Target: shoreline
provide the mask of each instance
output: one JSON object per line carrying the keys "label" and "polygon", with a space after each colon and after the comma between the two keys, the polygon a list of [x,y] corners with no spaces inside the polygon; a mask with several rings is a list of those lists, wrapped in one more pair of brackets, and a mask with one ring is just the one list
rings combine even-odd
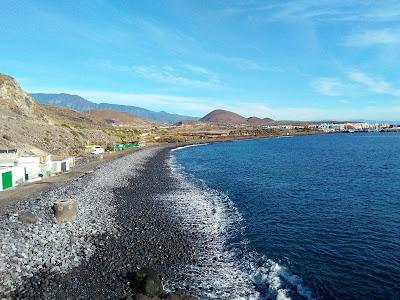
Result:
{"label": "shoreline", "polygon": [[[105,256],[116,266],[124,261],[125,272],[121,266],[117,271],[108,270],[123,283],[128,273],[136,271],[139,267],[150,267],[172,279],[176,276],[186,276],[186,271],[168,273],[168,269],[174,269],[178,265],[184,269],[194,258],[193,239],[182,231],[182,224],[173,218],[171,207],[166,207],[157,197],[177,190],[178,180],[172,176],[168,161],[170,150],[181,146],[201,144],[205,141],[194,141],[189,143],[163,144],[144,148],[128,153],[123,153],[117,158],[95,163],[93,172],[77,172],[72,176],[60,176],[58,181],[38,191],[25,191],[24,197],[14,201],[0,210],[0,248],[0,269],[4,269],[0,283],[0,294],[11,295],[20,298],[59,298],[48,296],[50,292],[61,297],[71,291],[74,299],[78,295],[74,294],[76,286],[65,285],[58,295],[55,286],[63,286],[60,282],[75,272],[79,275],[74,279],[70,279],[66,282],[79,282],[80,287],[83,278],[91,278],[85,293],[94,297],[103,295],[97,290],[93,290],[91,274],[106,274],[107,265],[103,265],[103,270],[95,269],[86,274],[80,266],[85,264],[85,269],[100,265]],[[78,219],[73,222],[60,223],[55,220],[52,210],[53,202],[68,198],[76,198],[78,205]],[[143,239],[136,240],[135,244],[144,252],[140,255],[137,251],[132,258],[136,265],[121,259],[133,236],[139,236],[144,233]],[[37,219],[37,224],[24,224],[18,220],[18,215],[25,212],[33,213]],[[119,246],[117,260],[114,256],[115,249],[92,260],[93,255],[103,252],[106,244]],[[108,281],[100,280],[102,289],[116,280],[109,277]],[[120,287],[118,296],[129,294],[125,281],[124,289]],[[156,244],[161,231],[167,239],[161,244]],[[245,139],[231,138],[206,142],[211,143]],[[148,211],[153,211],[144,222],[141,217],[146,215]],[[163,244],[176,243],[177,247],[170,245],[164,249]],[[157,232],[145,232],[149,226]],[[168,267],[159,268],[163,260]],[[116,296],[117,289],[109,294]],[[158,264],[153,263],[151,258],[155,258]],[[143,256],[151,259],[149,261],[143,260]],[[141,214],[134,216],[138,210]],[[182,262],[176,257],[182,257]],[[210,242],[205,239],[204,243]]]}
{"label": "shoreline", "polygon": [[[132,290],[128,283],[130,274],[137,271],[139,267],[151,268],[170,279],[179,272],[171,272],[177,268],[184,269],[193,252],[188,242],[186,233],[182,232],[179,222],[172,220],[170,209],[157,200],[156,195],[165,193],[174,187],[168,176],[163,176],[167,167],[166,160],[170,147],[164,145],[137,151],[102,165],[92,173],[55,189],[41,193],[40,198],[22,201],[8,208],[8,214],[0,217],[0,267],[1,271],[0,292],[1,297],[23,299],[42,298],[79,298],[110,297],[115,298],[132,297]],[[55,221],[51,208],[52,201],[65,197],[78,199],[78,216],[76,221],[63,223]],[[17,213],[27,210],[33,212],[38,218],[37,224],[24,224],[17,220]]]}
{"label": "shoreline", "polygon": [[[44,299],[65,298],[134,298],[131,274],[142,268],[151,268],[163,277],[166,288],[171,291],[177,288],[192,290],[186,285],[188,276],[198,280],[197,275],[205,271],[220,279],[219,273],[213,269],[225,267],[224,256],[230,257],[231,253],[223,253],[218,230],[213,227],[215,222],[226,221],[226,216],[215,220],[214,208],[209,206],[210,195],[222,203],[220,195],[199,187],[195,189],[172,174],[170,162],[170,151],[182,146],[204,144],[204,142],[167,144],[144,148],[130,153],[126,153],[115,159],[107,161],[95,168],[94,172],[32,195],[7,207],[0,216],[0,296],[23,299],[40,298]],[[62,223],[55,221],[51,208],[54,201],[66,198],[76,198],[78,203],[78,219],[72,223]],[[31,210],[38,218],[37,224],[23,224],[18,219],[18,213]],[[228,271],[237,276],[233,261],[228,262]],[[197,260],[203,249],[214,255]],[[251,283],[244,281],[239,284],[243,291]],[[208,286],[201,286],[203,282],[196,282],[205,292]],[[199,210],[200,205],[206,205],[204,210]],[[201,218],[200,211],[207,213]],[[227,284],[226,291],[232,288]],[[210,229],[216,231],[210,235]]]}
{"label": "shoreline", "polygon": [[[219,230],[214,223],[225,222],[224,217],[215,219],[212,197],[217,201],[223,201],[218,194],[213,194],[182,180],[179,174],[171,169],[171,150],[183,145],[171,144],[142,149],[103,164],[92,173],[73,181],[40,193],[29,199],[17,202],[8,208],[7,215],[0,216],[0,269],[4,268],[0,282],[0,296],[11,299],[90,299],[94,298],[133,299],[138,295],[132,282],[133,274],[143,268],[152,270],[161,277],[166,292],[161,299],[168,299],[168,293],[182,291],[198,294],[219,292],[219,284],[223,283],[220,296],[225,299],[231,291],[232,282],[224,283],[223,277],[227,271],[232,277],[238,276],[237,269],[226,260],[231,254],[224,252]],[[59,198],[75,198],[78,203],[78,216],[76,221],[63,223],[56,221],[51,210],[51,204]],[[25,224],[18,221],[18,212],[31,211],[38,217],[37,224]],[[238,281],[237,293],[242,295],[251,283]],[[105,180],[106,175],[114,175],[116,171],[121,174],[117,178]],[[219,216],[224,208],[222,202],[217,209]],[[201,274],[211,275],[208,280],[202,280]],[[174,299],[195,299],[184,296]],[[199,210],[199,204],[204,208]]]}
{"label": "shoreline", "polygon": [[[270,135],[266,136],[244,136],[228,137],[206,140],[195,140],[186,142],[170,143],[161,143],[125,151],[107,153],[103,159],[96,157],[83,157],[90,161],[72,168],[70,172],[54,176],[46,177],[40,181],[31,183],[27,183],[5,191],[0,192],[0,215],[6,212],[8,208],[17,203],[28,199],[38,194],[50,191],[72,182],[86,175],[110,161],[112,161],[133,153],[156,147],[177,148],[183,146],[202,144],[208,144],[233,141],[249,140],[271,138],[281,137],[286,135]],[[291,135],[294,136],[302,136],[315,135],[317,133],[307,134]],[[325,133],[318,133],[319,134],[327,134]]]}

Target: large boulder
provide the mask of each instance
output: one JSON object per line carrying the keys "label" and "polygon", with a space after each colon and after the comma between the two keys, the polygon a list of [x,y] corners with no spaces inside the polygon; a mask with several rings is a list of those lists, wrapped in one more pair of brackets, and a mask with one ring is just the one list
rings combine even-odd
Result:
{"label": "large boulder", "polygon": [[22,222],[22,223],[31,224],[35,224],[37,222],[37,218],[36,217],[33,213],[29,212],[23,212],[18,214],[18,220]]}
{"label": "large boulder", "polygon": [[159,274],[152,270],[147,268],[143,268],[136,271],[132,279],[131,283],[133,291],[137,295],[141,294],[148,297],[158,297],[162,295],[164,291],[163,288],[160,276]]}
{"label": "large boulder", "polygon": [[72,199],[68,199],[58,202],[54,203],[53,209],[54,211],[55,218],[59,221],[73,221],[76,219],[77,211],[77,204],[76,200]]}

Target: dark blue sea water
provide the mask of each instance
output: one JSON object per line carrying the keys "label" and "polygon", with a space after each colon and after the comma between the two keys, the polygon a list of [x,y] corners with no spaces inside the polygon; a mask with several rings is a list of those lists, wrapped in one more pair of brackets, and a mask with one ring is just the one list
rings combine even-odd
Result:
{"label": "dark blue sea water", "polygon": [[245,240],[243,253],[238,252],[237,260],[260,257],[268,263],[268,267],[252,270],[251,278],[260,297],[301,299],[306,298],[329,299],[400,299],[400,133],[357,133],[274,138],[217,143],[183,149],[173,152],[177,163],[183,167],[184,172],[202,180],[206,186],[227,196],[236,208],[242,219],[243,228],[237,238]]}

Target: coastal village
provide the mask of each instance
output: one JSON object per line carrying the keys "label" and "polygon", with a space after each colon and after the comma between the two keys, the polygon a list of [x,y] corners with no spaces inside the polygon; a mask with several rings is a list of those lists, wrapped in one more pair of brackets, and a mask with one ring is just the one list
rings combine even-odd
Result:
{"label": "coastal village", "polygon": [[[94,278],[100,293],[119,277],[107,294],[129,299],[134,295],[165,296],[162,299],[197,299],[187,294],[166,293],[158,272],[175,270],[177,264],[184,266],[198,260],[190,245],[198,243],[198,235],[188,236],[181,228],[215,228],[213,219],[191,218],[188,209],[196,216],[209,211],[199,211],[197,201],[202,205],[208,203],[201,191],[193,198],[186,193],[167,196],[159,201],[170,187],[176,185],[175,179],[169,176],[168,162],[162,163],[170,149],[178,146],[244,139],[340,133],[349,134],[360,132],[388,132],[400,130],[398,125],[385,122],[334,122],[279,121],[268,118],[244,117],[236,113],[217,109],[199,119],[188,119],[174,115],[169,119],[149,119],[126,112],[107,109],[94,109],[82,111],[68,107],[77,96],[62,94],[68,99],[63,105],[43,104],[21,89],[16,80],[0,73],[0,209],[5,212],[0,217],[0,294],[7,298],[42,299],[58,299],[65,294],[65,286],[73,282],[80,288],[69,287],[68,293],[80,295],[83,290],[94,293],[92,276],[81,276],[77,267],[90,261],[83,269],[91,274],[102,274]],[[207,235],[201,241],[201,250],[205,244],[214,254],[220,247],[214,244],[215,239]],[[67,279],[61,286],[57,277],[76,272],[74,280]],[[179,224],[169,218],[170,214],[180,212],[189,218],[179,218]],[[207,256],[201,256],[198,266],[208,265]],[[215,258],[211,256],[210,261],[223,261],[224,253]],[[167,278],[180,275],[171,271]],[[161,299],[135,297],[134,299]],[[126,111],[132,108],[122,107]]]}
{"label": "coastal village", "polygon": [[[65,157],[53,155],[38,155],[17,149],[0,149],[0,191],[2,191],[26,184],[40,181],[44,178],[67,173],[75,166],[76,162],[80,163],[80,159],[84,161],[85,157]],[[105,149],[99,145],[90,145],[86,147],[88,155],[97,156],[96,159],[102,159],[105,152]],[[143,144],[135,143],[129,143],[125,144],[120,144],[113,146],[113,151],[120,151],[143,146]]]}
{"label": "coastal village", "polygon": [[[4,124],[1,128],[0,151],[0,192],[20,186],[40,181],[46,178],[69,172],[75,166],[89,160],[102,158],[107,153],[163,143],[192,143],[240,138],[311,134],[340,132],[344,133],[363,132],[400,131],[400,125],[396,124],[369,122],[321,122],[277,121],[268,118],[262,119],[254,117],[246,118],[232,112],[217,109],[199,120],[183,120],[173,123],[159,122],[120,112],[109,110],[93,110],[83,113],[70,109],[40,104],[22,90],[13,78],[0,74],[0,107]],[[31,127],[44,128],[45,132],[40,137]],[[31,122],[32,126],[26,126],[26,122]],[[14,122],[16,127],[9,127]],[[48,121],[42,123],[43,118]]]}
{"label": "coastal village", "polygon": [[400,300],[400,80],[398,68],[400,61],[400,0],[364,1],[265,0],[53,1],[6,0],[1,2],[0,93],[0,300],[247,300]]}
{"label": "coastal village", "polygon": [[[117,144],[106,148],[99,145],[89,145],[85,146],[85,152],[86,156],[82,155],[78,157],[72,156],[40,155],[20,149],[0,148],[0,191],[2,191],[25,184],[39,181],[46,177],[59,175],[68,172],[78,163],[88,157],[93,156],[102,159],[104,154],[108,152],[122,151],[133,148],[143,147],[147,144],[143,141],[123,144]],[[275,125],[266,125],[243,132],[243,129],[248,129],[248,127],[234,126],[219,127],[213,131],[206,131],[202,132],[191,130],[187,130],[186,134],[181,132],[181,136],[185,137],[194,135],[201,140],[213,140],[222,139],[234,136],[241,137],[261,135],[262,130],[278,130],[282,133],[293,134],[309,130],[314,132],[329,133],[379,132],[384,131],[400,131],[400,126],[388,124],[352,123],[347,122],[345,123],[323,123],[296,125],[287,124]],[[185,125],[179,125],[163,126],[163,132],[174,131]],[[161,138],[161,133],[152,137],[153,144],[157,143]],[[163,137],[164,141],[168,142],[168,135]],[[145,132],[142,137],[149,136]],[[189,140],[183,139],[182,143]]]}

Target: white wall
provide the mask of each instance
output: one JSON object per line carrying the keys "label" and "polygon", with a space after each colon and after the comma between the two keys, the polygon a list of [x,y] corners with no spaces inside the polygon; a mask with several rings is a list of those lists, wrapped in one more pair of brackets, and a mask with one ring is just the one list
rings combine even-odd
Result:
{"label": "white wall", "polygon": [[17,182],[24,182],[25,180],[25,176],[24,167],[20,166],[16,166],[12,168],[12,174],[14,186],[18,184]]}
{"label": "white wall", "polygon": [[37,178],[40,172],[40,157],[36,156],[30,156],[28,157],[19,157],[17,160],[17,166],[22,167],[23,171],[26,167],[26,173],[28,174],[28,178],[30,179]]}

